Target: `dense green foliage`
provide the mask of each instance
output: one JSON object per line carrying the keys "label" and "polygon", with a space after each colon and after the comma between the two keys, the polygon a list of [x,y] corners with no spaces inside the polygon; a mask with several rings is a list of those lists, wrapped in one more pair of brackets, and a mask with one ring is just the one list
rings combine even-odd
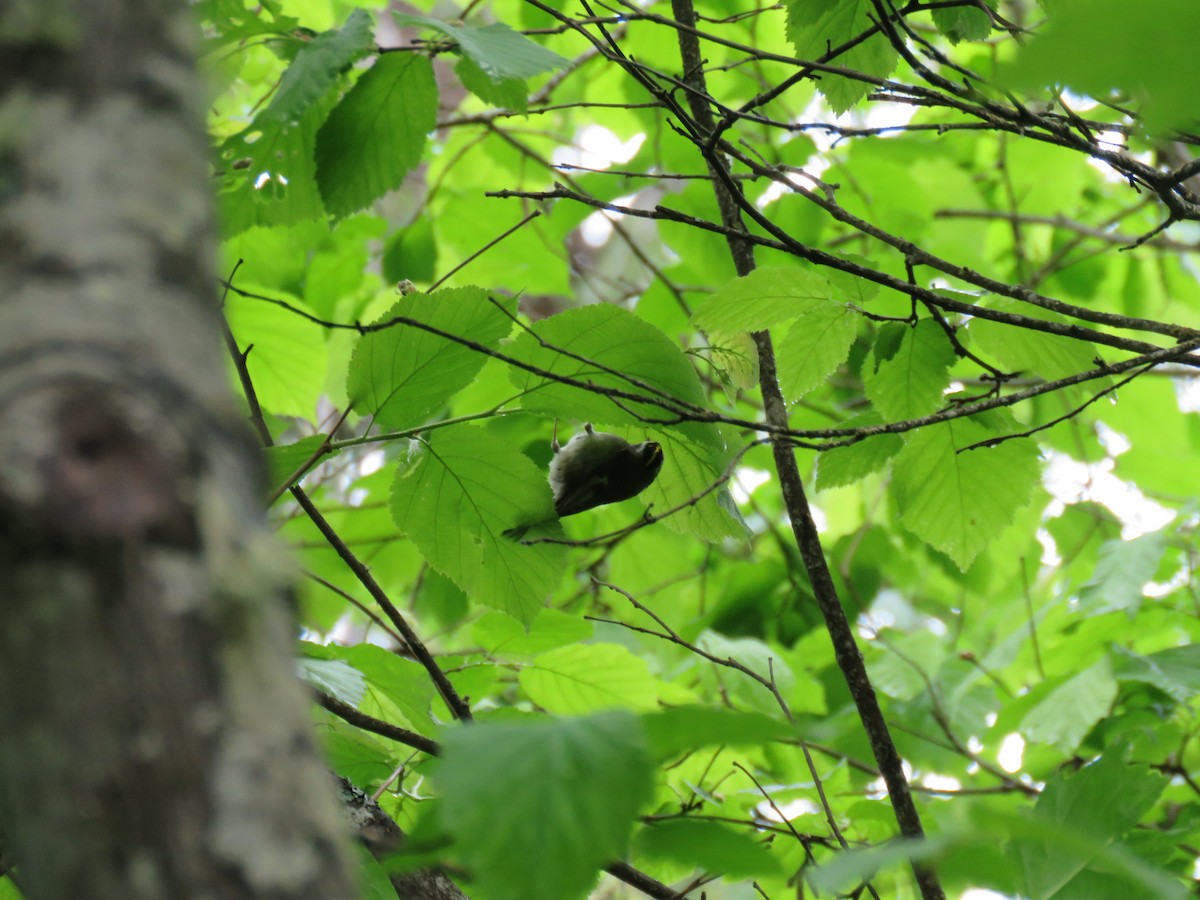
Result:
{"label": "dense green foliage", "polygon": [[[870,884],[879,896],[914,896],[910,859],[932,863],[950,895],[976,888],[1040,898],[1181,896],[1200,847],[1196,689],[1200,684],[1194,500],[1200,475],[1188,352],[1200,340],[1195,147],[1198,11],[1191,2],[1018,2],[910,5],[880,29],[889,1],[698,2],[704,72],[724,145],[695,130],[670,4],[595,6],[491,0],[461,8],[418,0],[411,16],[350,0],[201,0],[224,256],[227,313],[269,433],[274,515],[302,570],[303,670],[316,687],[377,719],[439,743],[440,758],[317,711],[334,767],[380,800],[412,838],[397,866],[444,862],[472,897],[561,900],[588,895],[605,864],[622,859],[652,878],[711,897],[791,897]],[[763,422],[752,330],[772,332],[791,430],[830,566],[915,792],[928,840],[896,842],[897,825],[790,530]],[[554,424],[564,439],[585,423],[663,445],[666,462],[655,486],[633,500],[556,522],[545,474]],[[762,268],[738,279],[723,235],[709,166],[729,162]],[[440,685],[401,627],[421,636],[453,689]],[[326,524],[300,508],[288,485],[299,484]],[[606,876],[603,896],[644,896]],[[517,542],[505,530],[543,521]]]}

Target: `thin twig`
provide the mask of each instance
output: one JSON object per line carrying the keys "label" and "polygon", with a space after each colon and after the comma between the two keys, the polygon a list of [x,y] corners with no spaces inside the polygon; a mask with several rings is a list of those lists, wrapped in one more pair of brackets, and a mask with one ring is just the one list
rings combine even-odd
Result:
{"label": "thin twig", "polygon": [[361,712],[354,707],[324,692],[314,691],[316,701],[319,705],[348,723],[364,730],[398,742],[432,756],[436,756],[441,752],[437,742],[411,731],[373,717]]}
{"label": "thin twig", "polygon": [[[334,550],[367,590],[402,636],[409,649],[425,669],[453,715],[459,720],[470,720],[472,716],[469,706],[463,701],[421,640],[370,573],[369,569],[359,560],[319,511],[303,489],[296,484],[289,488],[293,497]],[[232,357],[252,412],[252,420],[265,446],[271,446],[273,441],[262,413],[253,384],[246,365],[246,356],[238,350],[236,341],[226,319],[222,318],[222,324]]]}
{"label": "thin twig", "polygon": [[436,290],[449,279],[483,254],[497,245],[524,226],[542,214],[540,210],[535,209],[514,225],[465,258],[429,287],[430,294]]}

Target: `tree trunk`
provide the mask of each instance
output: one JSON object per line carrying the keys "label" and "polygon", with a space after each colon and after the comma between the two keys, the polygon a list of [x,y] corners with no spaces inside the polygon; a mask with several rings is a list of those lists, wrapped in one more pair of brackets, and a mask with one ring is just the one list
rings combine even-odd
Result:
{"label": "tree trunk", "polygon": [[343,822],[309,728],[306,698],[294,675],[284,588],[287,571],[264,528],[256,453],[228,389],[220,346],[201,88],[192,61],[193,24],[186,3],[157,0],[6,0],[0,7],[0,829],[28,900],[43,898],[349,898],[357,896]]}

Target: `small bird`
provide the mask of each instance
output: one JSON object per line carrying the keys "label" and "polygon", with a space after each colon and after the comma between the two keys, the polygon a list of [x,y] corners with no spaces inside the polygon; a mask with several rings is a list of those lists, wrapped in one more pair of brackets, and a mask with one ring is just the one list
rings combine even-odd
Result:
{"label": "small bird", "polygon": [[653,483],[663,464],[662,446],[650,440],[634,445],[617,435],[595,431],[589,422],[583,431],[576,434],[564,445],[560,446],[556,435],[551,444],[555,454],[549,466],[549,479],[554,497],[556,515],[560,517],[573,515],[595,507],[624,500],[637,495]]}

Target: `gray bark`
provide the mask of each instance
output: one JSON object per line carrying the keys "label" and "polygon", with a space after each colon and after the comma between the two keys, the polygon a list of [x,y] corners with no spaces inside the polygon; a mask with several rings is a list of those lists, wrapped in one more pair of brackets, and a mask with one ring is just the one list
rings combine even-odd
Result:
{"label": "gray bark", "polygon": [[306,697],[294,676],[284,592],[287,574],[263,524],[256,452],[228,390],[221,354],[201,91],[192,63],[193,24],[186,3],[163,0],[4,0],[0,5],[0,831],[23,890],[30,900],[45,898],[257,898],[338,900],[357,896],[344,823],[310,731]]}
{"label": "gray bark", "polygon": [[[399,827],[376,802],[345,778],[339,778],[337,783],[344,813],[349,819],[358,838],[375,857],[382,858],[399,849],[404,844],[405,836]],[[396,893],[397,900],[470,900],[445,873],[435,867],[408,872],[395,873],[390,876],[390,882]]]}

